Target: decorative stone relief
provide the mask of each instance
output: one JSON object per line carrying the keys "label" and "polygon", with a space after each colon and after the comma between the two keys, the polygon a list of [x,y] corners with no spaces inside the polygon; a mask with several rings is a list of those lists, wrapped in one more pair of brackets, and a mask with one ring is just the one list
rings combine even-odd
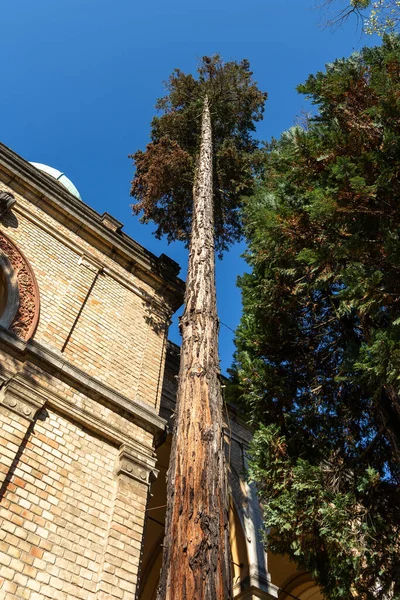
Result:
{"label": "decorative stone relief", "polygon": [[147,456],[139,452],[134,448],[125,444],[120,447],[119,463],[117,471],[117,474],[123,474],[138,481],[143,484],[148,485],[157,477],[158,472],[155,468],[155,458],[149,454]]}
{"label": "decorative stone relief", "polygon": [[29,263],[23,254],[11,240],[2,231],[0,234],[0,250],[7,258],[12,267],[17,283],[19,298],[19,305],[15,315],[9,327],[10,330],[22,339],[27,340],[33,335],[39,318],[39,291],[35,277]]}

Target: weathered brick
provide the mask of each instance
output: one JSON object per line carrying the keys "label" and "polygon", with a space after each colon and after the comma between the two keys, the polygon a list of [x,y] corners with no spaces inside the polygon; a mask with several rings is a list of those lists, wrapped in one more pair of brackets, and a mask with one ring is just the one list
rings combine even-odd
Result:
{"label": "weathered brick", "polygon": [[[24,353],[10,353],[0,340],[0,361],[5,370],[31,385],[32,390],[46,398],[45,406],[37,412],[34,422],[0,404],[0,485],[5,482],[0,508],[0,554],[2,590],[18,599],[95,600],[132,597],[136,588],[148,488],[146,484],[120,473],[119,446],[131,442],[152,460],[153,435],[121,410],[100,400],[94,392],[88,395],[85,386],[69,379],[55,369],[47,370],[43,363],[30,362]],[[0,189],[12,191],[16,198],[17,227],[0,228],[27,257],[38,283],[41,307],[35,342],[84,373],[86,378],[104,384],[121,395],[158,409],[161,396],[161,380],[164,367],[165,341],[163,328],[152,327],[150,316],[167,321],[169,315],[153,315],[155,306],[166,302],[166,286],[137,263],[143,251],[139,249],[138,257],[116,259],[99,233],[84,234],[71,217],[68,203],[56,210],[33,185],[24,183],[24,177],[12,178],[0,167]],[[105,267],[95,280],[96,263]],[[13,190],[7,187],[12,179]]]}

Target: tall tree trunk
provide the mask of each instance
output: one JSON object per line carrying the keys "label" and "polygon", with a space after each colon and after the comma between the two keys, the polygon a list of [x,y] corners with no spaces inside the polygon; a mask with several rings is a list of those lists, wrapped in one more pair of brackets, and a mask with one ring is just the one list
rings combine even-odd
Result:
{"label": "tall tree trunk", "polygon": [[222,416],[222,399],[219,379],[218,322],[216,302],[213,210],[212,138],[209,106],[207,97],[204,102],[200,154],[193,194],[193,219],[185,299],[185,310],[181,320],[182,342],[176,412],[167,490],[167,511],[162,570],[157,600],[228,600],[232,598],[228,520],[228,498],[223,443]]}

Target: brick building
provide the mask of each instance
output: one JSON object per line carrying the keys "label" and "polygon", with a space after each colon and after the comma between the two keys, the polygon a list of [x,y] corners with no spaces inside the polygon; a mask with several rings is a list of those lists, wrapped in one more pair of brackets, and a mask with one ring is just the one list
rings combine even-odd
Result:
{"label": "brick building", "polygon": [[[27,162],[0,143],[0,593],[0,600],[88,599],[154,600],[159,573],[165,510],[165,474],[168,465],[170,442],[167,425],[173,411],[179,354],[177,348],[167,342],[169,319],[182,303],[184,284],[178,277],[179,267],[165,255],[156,258],[122,231],[122,224],[107,213],[100,215],[83,203],[74,185],[59,171]],[[231,485],[231,540],[233,561],[235,598],[248,598],[317,600],[322,597],[312,580],[283,557],[269,557],[260,543],[261,516],[254,489],[244,481],[245,451],[251,433],[232,411],[226,429]]]}

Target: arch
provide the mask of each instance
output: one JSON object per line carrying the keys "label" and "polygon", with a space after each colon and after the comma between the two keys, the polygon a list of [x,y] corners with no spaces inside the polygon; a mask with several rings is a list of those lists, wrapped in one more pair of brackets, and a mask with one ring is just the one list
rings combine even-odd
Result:
{"label": "arch", "polygon": [[323,596],[319,587],[309,573],[302,573],[296,575],[293,577],[283,585],[280,600],[291,600],[293,596],[297,597],[300,600],[323,600]]}
{"label": "arch", "polygon": [[9,330],[25,341],[29,340],[35,332],[39,318],[40,306],[39,290],[33,270],[25,256],[6,234],[0,231],[0,291],[2,298],[0,302],[0,325]]}

